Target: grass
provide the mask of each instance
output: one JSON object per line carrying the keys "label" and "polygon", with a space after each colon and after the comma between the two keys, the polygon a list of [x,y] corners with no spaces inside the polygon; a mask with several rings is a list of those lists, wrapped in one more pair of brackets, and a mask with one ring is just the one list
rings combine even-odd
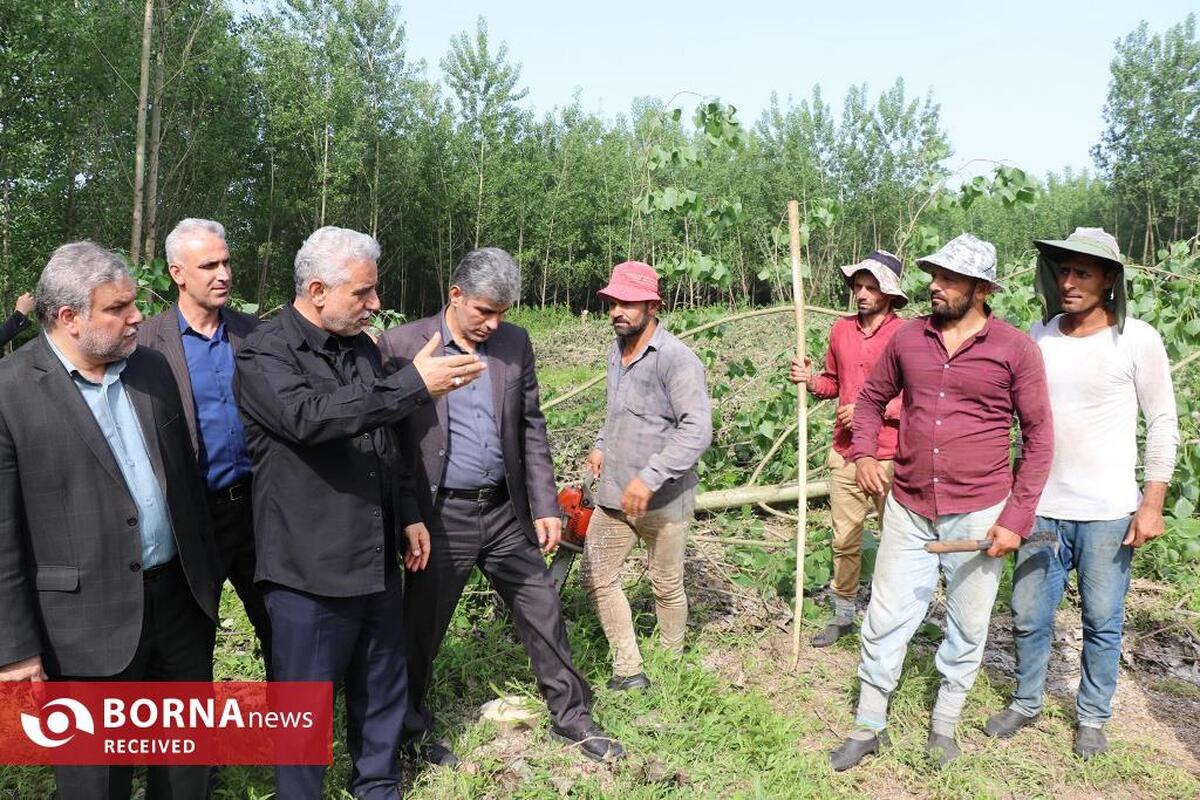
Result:
{"label": "grass", "polygon": [[[515,640],[506,614],[478,579],[471,584],[441,653],[432,703],[443,725],[439,731],[465,760],[459,771],[426,769],[413,776],[409,798],[459,797],[690,798],[919,797],[938,798],[1039,797],[1188,798],[1200,796],[1200,781],[1170,759],[1151,736],[1114,738],[1112,753],[1086,765],[1071,755],[1072,710],[1054,703],[1036,726],[1013,740],[996,742],[980,731],[986,716],[1004,706],[1009,685],[982,673],[970,697],[959,733],[965,755],[945,770],[933,770],[922,754],[929,714],[938,681],[931,654],[936,638],[917,636],[891,707],[892,750],[846,774],[833,774],[826,764],[826,752],[851,725],[856,688],[856,647],[848,642],[825,651],[807,651],[799,672],[784,669],[788,637],[777,628],[754,630],[713,624],[725,613],[717,599],[694,597],[692,646],[680,662],[653,647],[651,600],[644,580],[631,593],[653,687],[644,693],[620,694],[597,688],[594,713],[601,724],[622,740],[630,756],[617,766],[596,765],[548,738],[544,708],[536,697],[527,659]],[[572,649],[580,669],[599,687],[608,676],[607,647],[584,594],[572,583],[563,597]],[[216,671],[219,678],[256,679],[262,675],[249,626],[232,591],[227,588],[221,612],[232,623],[219,634]],[[509,731],[476,720],[478,706],[497,695],[523,694],[543,714],[532,730]],[[224,768],[217,800],[270,797],[274,780],[270,768]],[[43,798],[52,795],[49,769],[0,767],[0,798]],[[349,768],[339,707],[334,762],[327,779],[325,798],[340,798]],[[1194,698],[1195,685],[1161,681],[1156,689]]]}

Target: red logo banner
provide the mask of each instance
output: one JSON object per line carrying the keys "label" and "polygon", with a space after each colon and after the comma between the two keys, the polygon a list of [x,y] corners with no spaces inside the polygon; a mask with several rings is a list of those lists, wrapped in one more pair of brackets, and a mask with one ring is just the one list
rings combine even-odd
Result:
{"label": "red logo banner", "polygon": [[129,765],[152,764],[207,765],[328,765],[332,759],[332,684],[328,682],[40,682],[0,683],[0,765]]}

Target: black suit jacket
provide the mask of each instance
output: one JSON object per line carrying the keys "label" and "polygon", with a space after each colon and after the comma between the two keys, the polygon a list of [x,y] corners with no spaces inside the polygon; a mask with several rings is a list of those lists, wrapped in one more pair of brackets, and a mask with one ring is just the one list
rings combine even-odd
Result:
{"label": "black suit jacket", "polygon": [[[40,655],[50,675],[109,676],[124,670],[135,653],[142,629],[143,583],[136,507],[109,446],[78,389],[42,334],[0,363],[0,665]],[[163,487],[180,560],[194,599],[215,623],[217,613],[219,561],[213,543],[202,484],[188,438],[180,395],[163,355],[140,347],[129,357],[121,378],[142,428],[155,473]]]}
{"label": "black suit jacket", "polygon": [[[158,351],[165,356],[179,388],[193,449],[197,454],[199,450],[195,403],[179,323],[178,303],[167,310],[148,319],[139,327],[138,344]],[[257,317],[224,307],[220,312],[235,353],[244,339],[261,323]]]}
{"label": "black suit jacket", "polygon": [[[503,322],[487,341],[487,366],[492,386],[495,415],[499,423],[507,486],[517,516],[533,542],[538,541],[532,519],[559,516],[553,467],[544,417],[541,411],[533,350],[527,332],[518,326]],[[399,423],[401,442],[417,442],[418,447],[407,449],[405,454],[413,458],[412,467],[423,519],[432,519],[437,486],[442,478],[448,441],[448,402],[444,394],[432,404],[424,404]],[[383,357],[385,371],[394,372],[410,364],[416,354],[440,328],[441,311],[431,316],[390,330],[380,337],[378,344]]]}

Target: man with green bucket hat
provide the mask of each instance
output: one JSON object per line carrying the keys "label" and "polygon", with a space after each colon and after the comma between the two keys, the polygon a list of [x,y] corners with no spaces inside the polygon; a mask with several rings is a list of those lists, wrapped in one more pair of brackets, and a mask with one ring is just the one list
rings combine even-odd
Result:
{"label": "man with green bucket hat", "polygon": [[[1016,686],[1010,707],[988,719],[985,732],[1007,738],[1036,720],[1041,711],[1055,615],[1070,570],[1076,570],[1080,589],[1083,629],[1082,671],[1076,699],[1077,725],[1074,750],[1086,760],[1108,749],[1102,727],[1111,716],[1121,650],[1124,598],[1129,588],[1132,551],[1164,532],[1163,505],[1174,464],[1179,435],[1169,364],[1160,335],[1146,322],[1127,317],[1124,269],[1115,238],[1100,228],[1079,228],[1065,240],[1035,240],[1039,255],[1035,288],[1044,305],[1043,319],[1030,331],[1045,359],[1056,443],[1049,479],[1039,501],[1033,533],[1017,553],[1012,601],[1016,663]],[[1139,492],[1136,476],[1138,408],[1146,422],[1143,492]]]}

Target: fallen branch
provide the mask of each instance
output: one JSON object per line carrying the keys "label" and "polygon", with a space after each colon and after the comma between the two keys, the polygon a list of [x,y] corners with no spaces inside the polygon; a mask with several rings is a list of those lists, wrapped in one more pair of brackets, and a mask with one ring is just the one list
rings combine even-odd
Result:
{"label": "fallen branch", "polygon": [[791,540],[747,539],[721,536],[699,535],[694,535],[689,537],[692,541],[712,543],[730,546],[748,546],[770,548],[787,547],[791,546]]}
{"label": "fallen branch", "polygon": [[[695,510],[700,511],[712,511],[726,508],[763,503],[777,504],[798,502],[800,495],[799,485],[794,483],[776,485],[743,487],[705,492],[696,497]],[[827,497],[830,491],[830,481],[824,480],[808,482],[805,488],[805,496],[809,499]]]}

